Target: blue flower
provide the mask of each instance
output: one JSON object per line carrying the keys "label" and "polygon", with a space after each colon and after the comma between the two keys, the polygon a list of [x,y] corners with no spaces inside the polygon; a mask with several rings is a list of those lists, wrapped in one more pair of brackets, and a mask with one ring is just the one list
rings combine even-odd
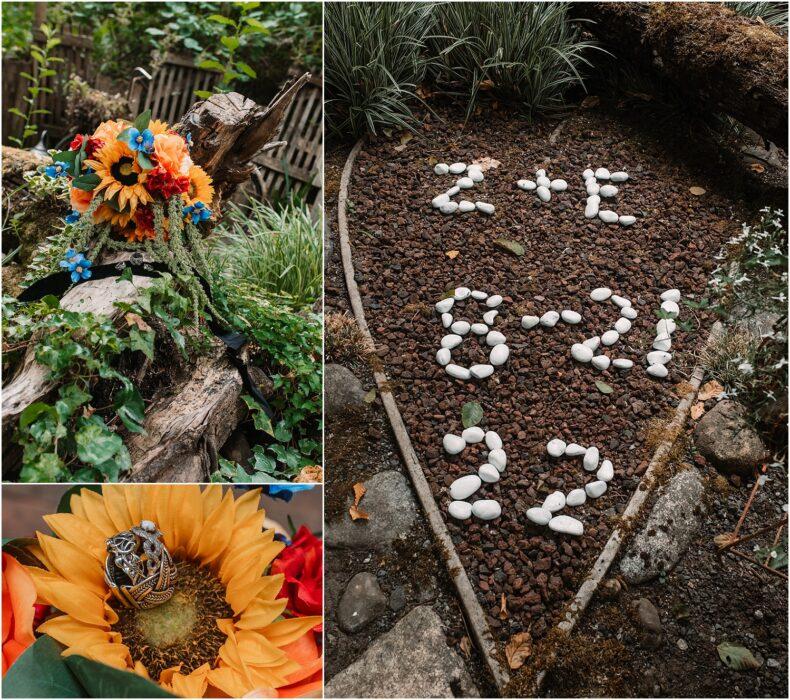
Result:
{"label": "blue flower", "polygon": [[80,213],[72,209],[72,212],[65,217],[64,220],[67,224],[72,224],[79,220]]}
{"label": "blue flower", "polygon": [[211,218],[212,213],[211,211],[202,201],[198,201],[191,205],[183,207],[182,211],[185,217],[191,220],[194,225]]}
{"label": "blue flower", "polygon": [[313,484],[287,484],[283,485],[269,485],[264,487],[264,488],[270,497],[280,499],[289,503],[295,493],[301,491],[309,490],[313,488]]}
{"label": "blue flower", "polygon": [[71,279],[73,283],[89,279],[92,275],[90,268],[92,264],[90,260],[86,259],[83,254],[78,252],[72,248],[68,248],[64,255],[64,259],[58,265],[71,273]]}
{"label": "blue flower", "polygon": [[49,177],[54,179],[55,178],[66,176],[68,175],[68,170],[69,166],[67,163],[56,161],[53,164],[45,167],[45,174]]}
{"label": "blue flower", "polygon": [[154,146],[154,135],[148,128],[140,132],[137,128],[131,127],[127,135],[129,148],[134,151],[142,151],[146,153],[152,153]]}

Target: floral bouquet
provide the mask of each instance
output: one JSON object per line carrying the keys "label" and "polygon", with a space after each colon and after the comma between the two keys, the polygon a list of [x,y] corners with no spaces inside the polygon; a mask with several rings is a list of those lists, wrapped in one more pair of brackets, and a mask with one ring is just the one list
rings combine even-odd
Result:
{"label": "floral bouquet", "polygon": [[164,263],[191,291],[196,311],[211,305],[196,277],[210,275],[200,243],[202,238],[199,225],[212,219],[211,205],[214,195],[211,177],[190,158],[191,135],[182,136],[162,121],[152,120],[150,110],[137,117],[133,124],[120,120],[102,122],[92,135],[77,134],[71,142],[68,150],[52,153],[53,163],[43,169],[50,178],[68,178],[72,211],[65,219],[72,242],[60,263],[75,283],[91,277],[93,264],[104,249],[144,252],[149,260]]}
{"label": "floral bouquet", "polygon": [[[43,517],[52,533],[5,542],[3,552],[3,697],[321,697],[322,543],[303,526],[289,545],[265,525],[260,488],[239,493],[219,485],[103,485],[100,490],[79,486],[67,491],[57,512]],[[155,568],[165,559],[175,571],[165,596],[158,587],[161,577]],[[144,579],[139,584],[134,577],[136,562]]]}

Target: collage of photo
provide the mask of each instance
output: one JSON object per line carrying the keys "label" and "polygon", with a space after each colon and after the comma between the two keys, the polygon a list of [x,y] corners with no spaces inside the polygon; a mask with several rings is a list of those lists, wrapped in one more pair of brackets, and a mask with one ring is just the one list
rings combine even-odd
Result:
{"label": "collage of photo", "polygon": [[788,2],[351,0],[239,1],[3,0],[1,97],[2,413],[2,698],[523,698],[788,697]]}

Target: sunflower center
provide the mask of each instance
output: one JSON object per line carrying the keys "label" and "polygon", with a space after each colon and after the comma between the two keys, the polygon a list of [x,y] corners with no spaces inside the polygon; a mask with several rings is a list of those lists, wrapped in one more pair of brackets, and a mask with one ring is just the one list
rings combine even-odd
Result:
{"label": "sunflower center", "polygon": [[175,594],[168,602],[148,610],[118,609],[119,622],[112,628],[121,634],[123,643],[129,648],[133,661],[142,661],[152,678],[158,680],[162,671],[181,664],[181,673],[188,674],[205,663],[215,664],[220,649],[227,637],[217,627],[216,620],[234,617],[232,610],[225,600],[225,589],[219,580],[207,569],[200,569],[194,563],[180,561],[176,563],[178,571]]}
{"label": "sunflower center", "polygon": [[138,176],[133,167],[134,160],[124,156],[111,166],[111,172],[114,178],[124,186],[131,186],[137,184],[138,180]]}

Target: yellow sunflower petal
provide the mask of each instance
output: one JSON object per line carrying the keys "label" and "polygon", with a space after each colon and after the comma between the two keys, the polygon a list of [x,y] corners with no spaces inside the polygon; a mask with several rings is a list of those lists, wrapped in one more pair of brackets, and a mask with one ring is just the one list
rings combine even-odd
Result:
{"label": "yellow sunflower petal", "polygon": [[56,535],[62,539],[83,548],[97,559],[103,563],[106,555],[106,537],[90,522],[71,513],[57,513],[44,516],[43,519]]}
{"label": "yellow sunflower petal", "polygon": [[144,664],[140,661],[135,661],[134,663],[133,672],[138,675],[148,680],[151,680],[150,675],[147,669]]}
{"label": "yellow sunflower petal", "polygon": [[110,624],[105,619],[103,599],[82,586],[68,582],[58,575],[36,567],[26,567],[34,581],[39,598],[49,604],[78,620],[87,624],[108,629]]}
{"label": "yellow sunflower petal", "polygon": [[270,586],[272,586],[270,579],[275,579],[279,582],[278,593],[284,579],[284,574],[278,574],[273,576],[265,577],[251,583],[240,577],[233,580],[226,587],[225,599],[231,607],[236,615],[240,614],[244,611],[251,601],[259,596],[262,591],[268,591]]}
{"label": "yellow sunflower petal", "polygon": [[112,522],[116,532],[127,530],[138,523],[133,521],[129,511],[124,491],[131,487],[115,484],[107,484],[102,487],[102,493],[104,500],[104,504],[109,517]]}
{"label": "yellow sunflower petal", "polygon": [[128,670],[133,667],[129,649],[125,645],[118,643],[107,642],[92,645],[87,647],[70,647],[63,651],[63,656],[79,655],[114,667],[123,670]]}
{"label": "yellow sunflower petal", "polygon": [[222,486],[218,484],[210,484],[202,491],[203,503],[203,518],[204,522],[209,516],[220,504],[222,500],[223,494]]}
{"label": "yellow sunflower petal", "polygon": [[272,600],[264,600],[256,599],[252,601],[242,614],[236,625],[240,629],[262,629],[276,620],[284,611],[288,603],[288,598],[283,598]]}
{"label": "yellow sunflower petal", "polygon": [[[194,536],[201,531],[203,522],[201,492],[199,485],[193,484],[180,489],[176,500],[177,514],[173,522],[175,550],[185,552],[191,557],[196,556],[198,537]],[[194,540],[194,547],[189,546]]]}
{"label": "yellow sunflower petal", "polygon": [[222,582],[228,584],[235,579],[240,578],[251,583],[256,579],[260,578],[266,568],[284,548],[284,543],[277,541],[255,544],[239,550],[231,556],[227,558],[220,570]]}
{"label": "yellow sunflower petal", "polygon": [[198,544],[197,558],[204,564],[210,563],[221,555],[229,543],[233,533],[234,503],[232,490],[229,489],[218,507],[209,514],[204,523]]}
{"label": "yellow sunflower petal", "polygon": [[234,698],[242,698],[253,689],[249,680],[246,681],[240,673],[233,669],[228,667],[221,667],[210,670],[207,676],[208,683],[229,697]]}
{"label": "yellow sunflower petal", "polygon": [[54,570],[54,567],[48,559],[46,555],[40,545],[36,542],[33,542],[27,546],[27,550],[46,567],[50,571]]}
{"label": "yellow sunflower petal", "polygon": [[99,597],[103,597],[107,589],[101,564],[83,548],[63,540],[36,532],[38,541],[51,565],[50,570],[58,573],[69,582],[85,587]]}
{"label": "yellow sunflower petal", "polygon": [[272,643],[260,633],[252,630],[239,630],[236,635],[236,642],[240,658],[243,664],[247,666],[257,666],[270,664],[280,662],[286,655],[284,651]]}
{"label": "yellow sunflower petal", "polygon": [[246,492],[236,500],[236,506],[235,523],[240,523],[248,518],[252,515],[259,513],[265,517],[264,509],[258,510],[262,488],[256,488]]}
{"label": "yellow sunflower petal", "polygon": [[312,628],[322,623],[322,616],[306,616],[274,622],[260,632],[275,646],[280,647],[295,641]]}
{"label": "yellow sunflower petal", "polygon": [[118,532],[107,512],[102,495],[89,489],[82,489],[80,496],[87,519],[107,538],[112,536]]}
{"label": "yellow sunflower petal", "polygon": [[69,615],[62,615],[50,619],[41,624],[37,629],[38,632],[45,633],[67,647],[87,647],[101,643],[107,643],[120,641],[120,635],[116,633],[91,625],[83,623]]}
{"label": "yellow sunflower petal", "polygon": [[123,494],[125,499],[128,512],[133,523],[139,523],[142,519],[141,512],[141,497],[150,486],[145,484],[137,485],[133,488],[123,488]]}
{"label": "yellow sunflower petal", "polygon": [[175,668],[163,670],[160,674],[159,681],[161,685],[171,692],[182,697],[189,698],[201,698],[205,695],[208,684],[208,674],[211,668],[207,662],[187,675],[180,673],[180,666]]}

